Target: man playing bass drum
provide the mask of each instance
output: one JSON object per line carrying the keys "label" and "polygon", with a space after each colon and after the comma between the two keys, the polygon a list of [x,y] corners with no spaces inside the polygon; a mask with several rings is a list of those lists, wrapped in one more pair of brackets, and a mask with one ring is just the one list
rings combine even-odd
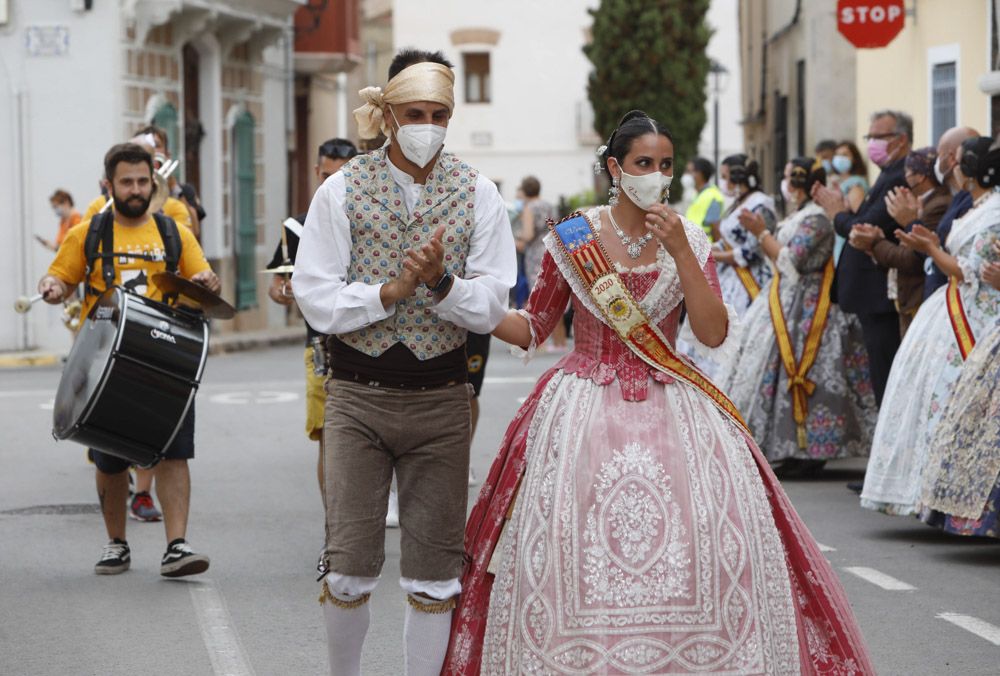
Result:
{"label": "man playing bass drum", "polygon": [[[177,227],[173,220],[161,216],[155,219],[150,213],[150,204],[156,188],[153,178],[153,157],[138,144],[126,143],[113,146],[105,156],[105,171],[114,203],[112,215],[95,215],[93,221],[97,227],[112,226],[111,238],[91,232],[91,221],[84,221],[69,231],[46,275],[39,281],[38,290],[48,304],[57,304],[82,281],[86,289],[81,316],[86,317],[99,296],[112,284],[158,301],[164,294],[152,281],[153,274],[168,269],[168,240],[180,241],[180,250],[175,263],[178,274],[215,292],[220,288],[219,280],[210,267],[199,244],[189,229]],[[194,552],[185,540],[190,496],[189,460],[194,456],[194,410],[192,405],[162,460],[155,468],[157,492],[163,511],[168,546],[161,563],[161,576],[178,577],[204,572],[210,566],[208,557]],[[96,469],[96,483],[105,525],[109,539],[95,568],[96,574],[116,574],[129,570],[131,559],[126,537],[126,509],[129,461],[94,450],[92,454]],[[96,254],[98,245],[105,252],[109,241],[115,256],[107,260],[113,264],[105,276],[105,259]]]}

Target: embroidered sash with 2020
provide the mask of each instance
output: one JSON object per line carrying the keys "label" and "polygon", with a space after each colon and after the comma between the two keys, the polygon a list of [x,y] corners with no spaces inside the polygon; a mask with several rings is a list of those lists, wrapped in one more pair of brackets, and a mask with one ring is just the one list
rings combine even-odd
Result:
{"label": "embroidered sash with 2020", "polygon": [[972,329],[965,312],[958,281],[955,276],[950,276],[946,294],[946,304],[949,317],[962,359],[966,360],[975,345],[975,339]]}
{"label": "embroidered sash with 2020", "polygon": [[799,448],[805,449],[808,445],[806,422],[808,411],[808,398],[814,392],[816,385],[806,377],[817,357],[832,303],[830,291],[833,281],[835,268],[831,257],[825,266],[816,308],[810,328],[805,340],[801,359],[796,363],[794,352],[780,300],[780,273],[775,272],[768,298],[771,317],[781,360],[789,380],[788,388],[791,392],[793,401],[793,414],[797,429],[797,440]]}
{"label": "embroidered sash with 2020", "polygon": [[749,435],[746,425],[736,407],[714,383],[675,352],[662,332],[651,322],[613,267],[590,222],[582,213],[577,212],[561,222],[550,227],[565,256],[609,325],[632,351],[645,362],[660,371],[668,374],[707,395],[717,408]]}

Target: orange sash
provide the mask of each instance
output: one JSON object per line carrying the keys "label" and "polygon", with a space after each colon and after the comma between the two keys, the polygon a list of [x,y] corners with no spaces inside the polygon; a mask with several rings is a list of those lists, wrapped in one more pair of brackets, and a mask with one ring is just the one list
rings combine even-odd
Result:
{"label": "orange sash", "polygon": [[959,284],[955,276],[950,276],[946,294],[946,304],[949,317],[953,330],[963,361],[965,361],[975,345],[975,338],[964,309],[963,303],[959,289]]}
{"label": "orange sash", "polygon": [[581,213],[577,212],[561,222],[550,227],[561,249],[608,324],[631,350],[646,363],[697,389],[709,397],[716,407],[741,428],[748,436],[752,436],[735,405],[711,380],[677,354],[659,329],[652,324],[614,269],[604,248],[595,234],[591,222]]}
{"label": "orange sash", "polygon": [[[735,270],[738,277],[752,301],[759,295],[761,289],[759,284],[749,269],[738,265],[734,262],[732,266]],[[721,243],[726,251],[730,251],[734,248],[722,238]]]}
{"label": "orange sash", "polygon": [[780,301],[780,273],[775,272],[769,295],[769,306],[780,357],[789,379],[788,389],[792,392],[794,419],[797,425],[797,439],[799,448],[806,449],[808,445],[806,422],[808,411],[808,398],[815,390],[816,384],[806,377],[815,362],[828,318],[831,305],[830,291],[834,276],[835,269],[832,256],[826,264],[821,282],[820,293],[814,316],[804,344],[801,360],[796,364],[793,347]]}

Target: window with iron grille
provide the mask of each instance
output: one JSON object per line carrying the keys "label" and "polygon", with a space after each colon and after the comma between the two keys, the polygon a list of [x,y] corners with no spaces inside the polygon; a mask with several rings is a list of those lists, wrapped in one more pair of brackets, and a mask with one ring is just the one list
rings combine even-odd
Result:
{"label": "window with iron grille", "polygon": [[941,135],[948,129],[956,125],[956,99],[957,95],[956,86],[956,62],[951,62],[933,64],[931,77],[932,99],[931,111],[932,117],[932,141],[936,144]]}

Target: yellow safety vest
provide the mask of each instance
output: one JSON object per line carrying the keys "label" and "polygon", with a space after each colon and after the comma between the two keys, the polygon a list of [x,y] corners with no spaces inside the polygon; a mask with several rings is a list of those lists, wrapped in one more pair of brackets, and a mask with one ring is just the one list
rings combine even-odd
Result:
{"label": "yellow safety vest", "polygon": [[717,186],[713,183],[709,183],[700,191],[695,199],[685,213],[685,217],[700,226],[711,239],[711,224],[705,222],[706,217],[711,206],[715,202],[719,202],[719,211],[721,220],[721,213],[724,203],[724,199],[723,195]]}

